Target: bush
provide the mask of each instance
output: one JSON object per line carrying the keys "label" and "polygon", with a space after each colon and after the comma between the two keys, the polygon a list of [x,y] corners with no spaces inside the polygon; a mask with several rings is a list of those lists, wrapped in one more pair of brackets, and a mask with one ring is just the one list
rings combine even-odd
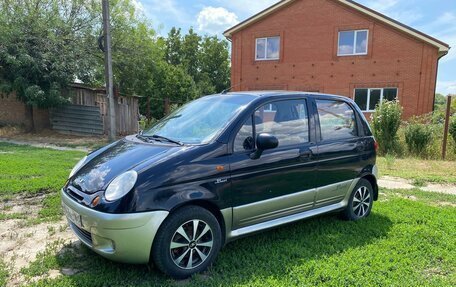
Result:
{"label": "bush", "polygon": [[384,101],[379,105],[377,105],[376,110],[371,116],[372,121],[371,125],[373,130],[374,135],[379,145],[379,153],[383,155],[389,153],[397,153],[398,141],[397,133],[401,123],[402,109],[398,102],[394,101]]}
{"label": "bush", "polygon": [[408,149],[411,154],[418,156],[424,157],[424,154],[431,143],[432,139],[432,131],[428,125],[421,124],[417,123],[411,123],[406,126],[405,133],[405,140]]}

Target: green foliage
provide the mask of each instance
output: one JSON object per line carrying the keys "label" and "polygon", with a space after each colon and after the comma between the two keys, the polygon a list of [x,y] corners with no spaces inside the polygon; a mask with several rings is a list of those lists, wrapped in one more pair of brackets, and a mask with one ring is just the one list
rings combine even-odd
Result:
{"label": "green foliage", "polygon": [[456,115],[454,116],[453,116],[450,122],[449,131],[450,134],[455,144],[456,144]]}
{"label": "green foliage", "polygon": [[90,69],[90,57],[85,56],[89,53],[83,44],[87,36],[93,32],[96,16],[93,8],[97,1],[76,0],[72,1],[48,0],[20,0],[14,1],[0,0],[0,9],[2,13],[0,20],[0,90],[7,93],[15,91],[19,99],[30,106],[49,107],[60,105],[67,101],[62,95],[62,90],[79,76],[83,77]]}
{"label": "green foliage", "polygon": [[435,95],[434,106],[434,110],[438,110],[443,109],[446,104],[446,97],[443,95],[438,93],[436,94]]}
{"label": "green foliage", "polygon": [[394,101],[383,101],[379,106],[378,104],[375,111],[372,115],[372,119],[371,126],[373,130],[374,135],[379,144],[379,150],[380,154],[395,153],[397,150],[397,146],[398,140],[397,133],[401,123],[402,108],[398,102]]}
{"label": "green foliage", "polygon": [[203,75],[209,79],[210,84],[214,87],[216,92],[220,92],[229,87],[230,81],[230,66],[229,59],[228,44],[225,40],[221,41],[215,36],[210,37],[206,36],[203,40],[201,47],[200,61],[201,73]]}
{"label": "green foliage", "polygon": [[409,151],[414,155],[424,157],[424,153],[430,144],[432,139],[432,131],[428,125],[417,123],[411,123],[406,125],[405,132],[405,141],[407,145]]}

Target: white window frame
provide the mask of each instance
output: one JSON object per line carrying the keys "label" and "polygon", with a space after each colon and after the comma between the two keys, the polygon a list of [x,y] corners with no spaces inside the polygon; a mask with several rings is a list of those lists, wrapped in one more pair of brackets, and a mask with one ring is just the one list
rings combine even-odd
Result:
{"label": "white window frame", "polygon": [[[338,34],[338,41],[337,52],[337,56],[343,57],[346,56],[355,56],[366,55],[368,54],[369,42],[369,30],[367,29],[363,29],[361,30],[349,30],[339,31]],[[354,32],[354,38],[353,49],[353,53],[351,54],[341,54],[339,53],[340,47],[340,36],[341,32]],[[356,53],[357,34],[360,32],[367,32],[366,39],[366,52],[362,53]]]}
{"label": "white window frame", "polygon": [[[256,38],[255,41],[255,61],[265,61],[278,60],[280,59],[281,41],[281,37],[279,36],[272,36],[270,37],[266,37]],[[279,57],[273,58],[268,58],[267,55],[268,39],[270,39],[271,38],[277,38],[279,39],[278,56]],[[265,50],[264,52],[265,58],[258,58],[258,41],[261,40],[265,40]]]}
{"label": "white window frame", "polygon": [[396,91],[396,99],[398,98],[399,92],[399,88],[397,87],[385,87],[383,88],[355,88],[354,91],[353,96],[353,100],[356,104],[356,90],[368,90],[367,99],[366,110],[364,110],[360,108],[362,112],[375,112],[375,109],[371,110],[369,110],[370,105],[370,101],[371,91],[375,90],[379,90],[381,91],[380,98],[380,106],[383,100],[384,90],[387,89],[395,89]]}

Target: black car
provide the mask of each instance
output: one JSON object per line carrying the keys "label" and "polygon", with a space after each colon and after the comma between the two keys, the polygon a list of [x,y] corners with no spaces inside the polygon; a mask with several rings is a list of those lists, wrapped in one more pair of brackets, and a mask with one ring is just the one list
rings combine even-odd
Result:
{"label": "black car", "polygon": [[62,190],[62,204],[71,228],[83,243],[104,257],[127,263],[153,263],[162,271],[175,278],[184,278],[207,268],[214,261],[222,245],[236,238],[327,212],[340,212],[348,220],[358,220],[368,216],[378,196],[376,158],[376,143],[365,118],[354,102],[346,97],[300,92],[243,92],[206,96],[186,104],[158,122],[150,129],[137,135],[129,136],[91,153],[74,167],[67,183]]}

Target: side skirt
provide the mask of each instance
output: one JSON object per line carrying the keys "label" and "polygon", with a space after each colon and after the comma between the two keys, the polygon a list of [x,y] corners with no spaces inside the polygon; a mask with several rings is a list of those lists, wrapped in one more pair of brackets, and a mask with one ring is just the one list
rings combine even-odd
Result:
{"label": "side skirt", "polygon": [[[346,205],[343,201],[338,203],[334,204],[307,211],[300,213],[287,216],[269,221],[260,223],[230,231],[227,232],[226,241],[227,242],[231,241],[239,237],[245,236],[249,234],[265,230],[283,225],[304,219],[334,211],[343,209]],[[222,210],[222,214],[223,214],[230,213],[225,211],[224,213]]]}

